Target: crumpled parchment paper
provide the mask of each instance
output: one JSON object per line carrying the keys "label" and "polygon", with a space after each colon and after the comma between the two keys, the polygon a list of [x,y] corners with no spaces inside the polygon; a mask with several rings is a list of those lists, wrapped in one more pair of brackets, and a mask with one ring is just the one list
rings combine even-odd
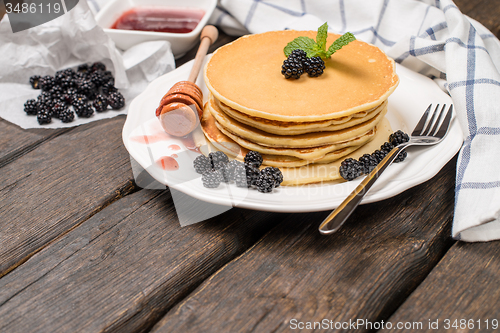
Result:
{"label": "crumpled parchment paper", "polygon": [[[98,25],[86,1],[79,1],[77,6],[62,16],[39,26],[23,31],[13,33],[6,15],[0,23],[0,108],[0,117],[25,129],[32,128],[54,128],[71,127],[127,113],[128,106],[134,97],[141,93],[151,81],[175,68],[175,62],[169,42],[163,41],[146,42],[135,46],[123,53],[116,48],[114,43]],[[74,122],[64,123],[54,118],[50,124],[39,125],[35,116],[28,116],[24,111],[24,103],[29,99],[35,99],[42,92],[32,88],[28,79],[34,75],[53,75],[59,70],[71,67],[76,69],[79,64],[97,62],[102,61],[115,77],[115,85],[124,96],[126,101],[125,107],[119,110],[110,110],[96,114],[89,118],[75,118]]]}

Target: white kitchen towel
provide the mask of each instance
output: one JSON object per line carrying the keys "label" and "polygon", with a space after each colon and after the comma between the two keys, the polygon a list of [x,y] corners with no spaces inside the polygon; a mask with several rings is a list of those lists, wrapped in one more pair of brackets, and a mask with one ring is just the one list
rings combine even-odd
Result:
{"label": "white kitchen towel", "polygon": [[255,33],[279,29],[314,30],[327,21],[331,31],[342,34],[348,31],[353,33],[358,39],[374,44],[382,49],[399,63],[415,71],[431,77],[445,79],[445,87],[451,95],[464,136],[464,144],[459,154],[456,175],[455,209],[452,234],[455,239],[472,242],[500,239],[500,42],[493,34],[478,22],[462,14],[457,6],[450,0],[318,0],[314,1],[296,0],[220,0],[217,9],[210,21],[232,34]]}

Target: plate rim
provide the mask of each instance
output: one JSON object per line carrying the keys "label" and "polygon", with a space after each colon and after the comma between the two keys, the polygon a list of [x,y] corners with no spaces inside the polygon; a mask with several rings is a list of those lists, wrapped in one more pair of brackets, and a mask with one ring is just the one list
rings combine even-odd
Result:
{"label": "plate rim", "polygon": [[[162,184],[171,187],[199,200],[218,205],[237,207],[264,211],[293,213],[300,212],[311,212],[335,209],[343,199],[338,202],[340,198],[330,198],[324,201],[306,201],[299,205],[295,201],[290,205],[283,204],[284,201],[279,204],[269,200],[270,196],[286,198],[286,194],[281,194],[284,187],[277,188],[273,194],[259,194],[264,197],[258,200],[252,197],[244,196],[240,201],[234,201],[241,198],[241,193],[237,198],[231,196],[232,192],[241,192],[239,188],[232,185],[223,184],[218,189],[208,189],[203,187],[199,178],[178,184],[174,184],[148,171],[153,178]],[[463,144],[463,135],[455,115],[448,134],[442,143],[432,147],[442,147],[433,160],[434,168],[423,168],[413,177],[404,181],[391,179],[385,174],[391,174],[389,170],[381,177],[385,177],[384,186],[376,188],[369,192],[360,204],[371,203],[381,201],[395,196],[434,177],[455,155]],[[167,88],[177,81],[175,77],[185,74],[188,75],[194,61],[192,60],[174,70],[159,77],[150,83],[142,93],[131,102],[122,132],[122,139],[126,148],[130,155],[145,171],[150,166],[144,165],[131,148],[128,138],[133,131],[145,122],[133,127],[134,119],[141,118],[136,114],[140,107],[135,107],[159,85]],[[430,79],[403,66],[396,63],[396,71],[402,80],[406,80],[408,73],[432,82],[434,89],[438,90],[452,102],[451,97],[441,90],[437,84]],[[285,186],[291,188],[319,186],[346,186],[353,189],[363,179],[361,178],[350,182],[339,184],[317,184],[293,186]],[[202,76],[198,78],[197,83],[204,86]],[[152,109],[149,120],[156,118]],[[452,142],[450,135],[461,138]],[[447,150],[441,145],[448,142]],[[205,194],[205,190],[209,190],[211,195]],[[171,81],[169,86],[163,81]],[[211,57],[207,55],[205,62]],[[197,180],[199,184],[192,184]],[[398,87],[393,94],[397,93]],[[350,189],[345,196],[349,195]],[[230,189],[225,191],[226,187]]]}

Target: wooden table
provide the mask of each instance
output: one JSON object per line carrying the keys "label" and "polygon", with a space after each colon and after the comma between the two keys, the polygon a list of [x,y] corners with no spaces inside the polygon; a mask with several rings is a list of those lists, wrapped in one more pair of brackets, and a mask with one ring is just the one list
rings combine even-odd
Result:
{"label": "wooden table", "polygon": [[[135,184],[129,156],[122,143],[121,133],[125,118],[119,117],[71,129],[55,130],[23,130],[0,119],[0,332],[276,332],[314,325],[314,321],[332,328],[343,326],[345,331],[354,331],[352,322],[366,320],[358,331],[382,329],[382,322],[402,323],[408,327],[428,329],[437,320],[442,331],[446,321],[474,320],[474,331],[492,331],[493,319],[500,320],[500,262],[498,242],[469,244],[454,241],[450,236],[453,213],[456,157],[431,180],[388,200],[359,207],[346,225],[336,234],[326,237],[317,232],[318,223],[329,213],[287,214],[268,213],[235,208],[206,222],[180,228],[170,191],[141,189]],[[500,37],[499,0],[485,0],[472,3],[460,0],[456,2],[463,12],[479,20]],[[223,35],[211,51],[232,38]],[[195,56],[193,50],[178,62],[183,63]]]}

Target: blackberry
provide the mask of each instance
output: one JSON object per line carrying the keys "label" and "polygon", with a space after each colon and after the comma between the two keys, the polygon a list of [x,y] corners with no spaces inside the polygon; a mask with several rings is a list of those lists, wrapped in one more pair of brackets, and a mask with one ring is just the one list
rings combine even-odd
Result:
{"label": "blackberry", "polygon": [[56,85],[60,85],[62,80],[65,78],[66,78],[66,73],[65,75],[64,71],[57,71],[54,77],[54,81]]}
{"label": "blackberry", "polygon": [[114,77],[112,77],[104,76],[104,81],[102,85],[102,86],[106,85],[108,86],[108,90],[109,92],[109,87],[113,87],[111,89],[115,88],[116,90],[118,89],[113,86],[115,85],[115,81]]}
{"label": "blackberry", "polygon": [[71,104],[74,106],[75,103],[78,103],[78,101],[88,102],[88,100],[87,96],[82,94],[77,93],[73,95],[73,100]]}
{"label": "blackberry", "polygon": [[300,49],[294,49],[288,57],[288,59],[294,59],[295,61],[303,64],[307,59],[307,55],[305,51]]}
{"label": "blackberry", "polygon": [[67,108],[65,110],[59,113],[59,119],[64,123],[68,123],[73,121],[75,116],[73,111]]}
{"label": "blackberry", "polygon": [[394,161],[394,162],[398,163],[403,161],[405,160],[407,156],[407,152],[404,150],[400,152]]}
{"label": "blackberry", "polygon": [[40,89],[40,82],[39,82],[41,77],[39,75],[35,75],[30,77],[29,81],[33,89]]}
{"label": "blackberry", "polygon": [[304,71],[307,72],[310,77],[316,77],[322,75],[325,68],[324,60],[320,59],[322,58],[318,56],[316,57],[309,58],[303,63],[304,67]]}
{"label": "blackberry", "polygon": [[88,97],[89,99],[93,99],[96,97],[97,93],[95,84],[91,81],[83,81],[77,88],[79,93],[84,95]]}
{"label": "blackberry", "polygon": [[265,173],[273,177],[274,181],[274,187],[279,187],[281,183],[283,180],[283,175],[279,168],[273,167],[267,167],[260,171],[261,175],[263,173]]}
{"label": "blackberry", "polygon": [[50,112],[45,109],[41,109],[43,110],[39,110],[37,114],[37,120],[40,125],[47,124],[51,122],[51,116]]}
{"label": "blackberry", "polygon": [[370,173],[373,169],[377,166],[378,162],[377,158],[373,156],[370,154],[365,154],[359,158],[359,162],[360,162],[363,168],[363,173],[366,174]]}
{"label": "blackberry", "polygon": [[371,154],[377,161],[377,163],[379,163],[384,159],[388,152],[384,150],[376,150]]}
{"label": "blackberry", "polygon": [[255,183],[256,186],[258,191],[262,193],[267,193],[271,192],[274,188],[275,181],[274,177],[270,174],[266,173],[260,173],[259,177],[258,178]]}
{"label": "blackberry", "polygon": [[222,168],[218,169],[221,171],[222,177],[222,181],[226,183],[230,183],[234,178],[234,173],[232,176],[231,171],[228,167],[228,164],[224,164]]}
{"label": "blackberry", "polygon": [[260,175],[260,171],[258,167],[256,167],[253,165],[246,164],[244,165],[245,169],[247,184],[248,186],[255,185],[257,180]]}
{"label": "blackberry", "polygon": [[251,186],[251,182],[247,182],[246,170],[245,165],[241,164],[235,167],[234,176],[235,183],[237,187],[242,187],[247,188]]}
{"label": "blackberry", "polygon": [[77,72],[73,77],[73,78],[77,84],[77,85],[82,84],[80,83],[89,79],[90,72]]}
{"label": "blackberry", "polygon": [[193,163],[194,168],[197,173],[202,174],[212,169],[211,163],[209,158],[203,155],[199,155],[201,156],[196,157]]}
{"label": "blackberry", "polygon": [[69,78],[73,78],[76,73],[75,72],[72,68],[68,68],[61,71]]}
{"label": "blackberry", "polygon": [[114,86],[115,82],[113,75],[110,71],[104,71],[102,74],[103,80],[103,84],[107,84],[106,83],[113,85],[111,86]]}
{"label": "blackberry", "polygon": [[80,73],[85,73],[89,72],[90,69],[88,64],[84,63],[86,64],[82,64],[78,66],[77,71]]}
{"label": "blackberry", "polygon": [[385,151],[387,153],[391,151],[394,147],[394,145],[393,145],[389,142],[385,142],[384,144],[380,146],[380,150]]}
{"label": "blackberry", "polygon": [[105,96],[101,95],[97,95],[96,99],[93,101],[93,105],[97,113],[98,112],[102,112],[107,110],[108,104],[108,100]]}
{"label": "blackberry", "polygon": [[66,102],[68,104],[72,104],[77,94],[77,90],[74,88],[69,88],[64,94],[62,97],[62,100]]}
{"label": "blackberry", "polygon": [[59,86],[55,85],[57,86],[53,86],[49,91],[53,99],[62,99],[64,93],[63,89]]}
{"label": "blackberry", "polygon": [[389,136],[389,141],[393,146],[397,146],[398,145],[409,141],[409,135],[400,130],[398,130]]}
{"label": "blackberry", "polygon": [[38,111],[38,105],[36,100],[34,99],[30,99],[26,101],[24,105],[24,111],[29,115],[37,115]]}
{"label": "blackberry", "polygon": [[64,89],[68,89],[76,87],[76,81],[71,77],[66,76],[62,78],[59,84]]}
{"label": "blackberry", "polygon": [[83,101],[76,101],[73,105],[75,112],[78,116],[78,117],[87,118],[91,117],[93,115],[94,111],[90,104],[87,103]]}
{"label": "blackberry", "polygon": [[240,165],[244,164],[236,160],[232,160],[223,166],[222,170],[221,168],[223,174],[223,178],[225,182],[230,182],[235,180],[235,172],[236,168]]}
{"label": "blackberry", "polygon": [[51,99],[51,93],[48,91],[42,91],[37,98],[38,100],[42,101]]}
{"label": "blackberry", "polygon": [[94,62],[91,67],[90,70],[91,72],[95,72],[99,70],[104,71],[106,71],[106,66],[101,62]]}
{"label": "blackberry", "polygon": [[221,170],[209,170],[202,175],[202,182],[205,187],[210,188],[217,188],[220,184],[221,183],[223,178]]}
{"label": "blackberry", "polygon": [[119,109],[123,108],[125,104],[125,100],[123,96],[120,92],[112,92],[108,97],[108,101],[111,108],[116,110]]}
{"label": "blackberry", "polygon": [[249,151],[244,158],[245,165],[246,164],[248,164],[253,165],[253,166],[258,168],[259,167],[262,165],[263,159],[260,153],[256,151]]}
{"label": "blackberry", "polygon": [[48,91],[55,85],[55,81],[53,77],[49,75],[40,78],[39,83],[40,86],[43,91]]}
{"label": "blackberry", "polygon": [[39,109],[44,109],[49,113],[50,113],[52,117],[53,111],[53,110],[57,103],[61,102],[60,100],[50,98],[52,99],[47,100],[43,103]]}
{"label": "blackberry", "polygon": [[68,107],[61,101],[57,102],[56,103],[52,108],[52,116],[56,118],[60,118],[60,114],[63,113],[68,110]]}
{"label": "blackberry", "polygon": [[221,151],[217,151],[215,152],[210,152],[208,158],[210,159],[211,165],[213,169],[219,169],[223,168],[225,164],[229,162],[228,156],[224,153]]}
{"label": "blackberry", "polygon": [[90,81],[94,83],[94,84],[97,88],[103,85],[105,81],[105,79],[102,73],[102,71],[95,71],[97,72],[93,72],[90,76]]}
{"label": "blackberry", "polygon": [[52,99],[48,93],[46,94],[42,93],[37,97],[37,101],[40,107],[44,107],[47,106],[51,107],[52,101]]}
{"label": "blackberry", "polygon": [[348,158],[343,161],[342,162],[339,168],[339,172],[341,177],[349,181],[353,180],[361,175],[363,171],[363,167],[360,162],[352,158]]}
{"label": "blackberry", "polygon": [[111,81],[107,81],[109,82],[103,84],[101,88],[103,94],[108,95],[118,91],[118,90],[114,85],[114,78],[111,83]]}
{"label": "blackberry", "polygon": [[281,70],[281,74],[285,76],[286,79],[299,79],[300,77],[303,73],[303,66],[302,62],[295,58],[290,58],[291,54],[287,59],[283,61],[282,69]]}

